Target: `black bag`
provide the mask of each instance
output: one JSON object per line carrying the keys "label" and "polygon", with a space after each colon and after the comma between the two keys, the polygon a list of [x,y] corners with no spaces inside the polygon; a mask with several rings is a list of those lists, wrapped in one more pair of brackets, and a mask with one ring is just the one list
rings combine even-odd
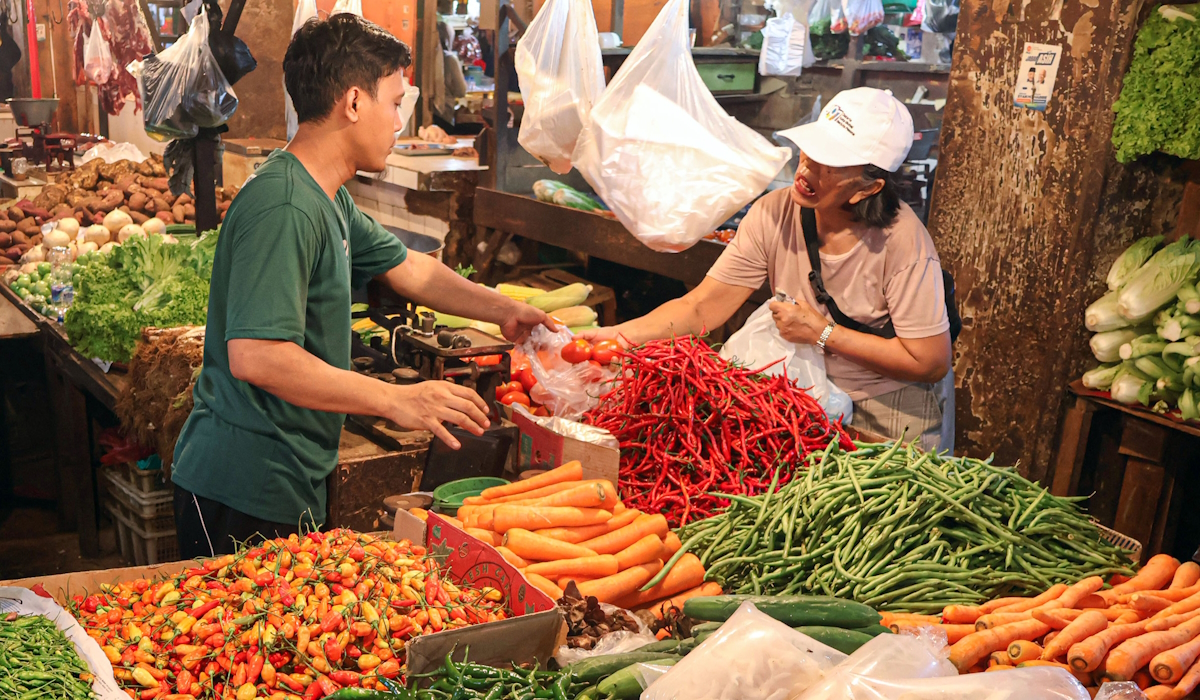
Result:
{"label": "black bag", "polygon": [[[802,225],[806,248],[811,268],[809,279],[818,302],[824,305],[836,323],[849,329],[889,339],[897,337],[891,319],[882,328],[874,328],[850,318],[840,311],[835,301],[825,288],[821,274],[821,270],[815,213],[812,209],[802,208]],[[945,301],[950,327],[950,334],[952,343],[956,341],[962,329],[962,322],[956,307],[954,280],[950,273],[943,268],[942,272],[945,292]]]}

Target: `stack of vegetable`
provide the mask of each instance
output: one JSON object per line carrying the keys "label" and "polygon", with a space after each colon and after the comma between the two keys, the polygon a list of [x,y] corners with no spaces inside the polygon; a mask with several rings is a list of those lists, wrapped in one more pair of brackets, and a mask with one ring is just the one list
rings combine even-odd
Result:
{"label": "stack of vegetable", "polygon": [[533,184],[533,193],[538,200],[605,216],[615,218],[611,211],[595,197],[579,191],[563,183],[553,180],[539,180]]}
{"label": "stack of vegetable", "polygon": [[[592,291],[592,286],[581,283],[573,283],[551,291],[511,284],[501,283],[496,286],[496,291],[509,298],[529,304],[551,315],[558,323],[575,331],[596,327],[597,315],[593,309],[582,305]],[[502,335],[500,328],[495,324],[447,314],[420,307],[417,311],[432,311],[435,315],[437,325],[452,328],[472,327],[498,337]]]}
{"label": "stack of vegetable", "polygon": [[667,567],[684,552],[696,552],[709,577],[734,593],[781,594],[812,592],[856,600],[876,608],[916,612],[937,612],[950,603],[974,604],[1002,594],[1036,592],[1055,583],[1087,576],[1130,572],[1127,554],[1103,540],[1099,529],[1069,499],[1056,497],[1011,469],[991,465],[988,461],[939,455],[896,444],[864,445],[847,454],[834,445],[808,459],[807,470],[782,487],[779,468],[763,496],[732,496],[730,506],[719,515],[687,525],[679,531],[684,544]]}
{"label": "stack of vegetable", "polygon": [[1153,557],[1137,575],[1106,590],[1100,576],[1086,577],[1070,585],[1058,584],[1031,598],[1001,598],[976,606],[949,605],[942,613],[943,627],[953,643],[949,659],[963,672],[1004,669],[1021,666],[1052,665],[1068,669],[1087,687],[1111,681],[1136,681],[1151,699],[1184,698],[1200,685],[1200,565],[1190,562],[1183,564],[1166,554]]}
{"label": "stack of vegetable", "polygon": [[1183,420],[1200,419],[1200,301],[1196,283],[1200,268],[1200,242],[1185,238],[1156,250],[1162,241],[1161,235],[1138,240],[1114,262],[1107,276],[1109,292],[1088,307],[1085,313],[1085,326],[1095,333],[1090,342],[1093,353],[1102,364],[1084,374],[1083,385],[1089,389],[1110,391],[1113,399],[1126,404],[1139,403],[1163,414],[1177,408]]}
{"label": "stack of vegetable", "polygon": [[839,424],[830,422],[822,408],[805,390],[783,376],[772,377],[729,363],[700,338],[688,336],[651,342],[622,355],[619,375],[624,379],[585,416],[585,422],[608,430],[621,441],[620,488],[627,503],[648,513],[664,513],[673,526],[709,516],[731,498],[725,494],[748,496],[765,492],[775,472],[782,484],[790,479],[792,470],[775,471],[774,464],[792,465],[832,443],[851,450],[854,444]]}
{"label": "stack of vegetable", "polygon": [[466,532],[494,546],[535,585],[557,601],[570,581],[576,582],[582,595],[630,609],[649,609],[659,618],[670,604],[678,605],[691,596],[719,593],[721,587],[704,583],[704,569],[694,555],[684,557],[668,576],[658,576],[665,560],[678,551],[681,544],[661,514],[650,515],[623,506],[611,481],[600,479],[584,480],[580,462],[571,462],[526,480],[487,489],[480,496],[467,498],[458,513]]}
{"label": "stack of vegetable", "polygon": [[19,616],[14,611],[0,620],[0,697],[13,698],[36,698],[49,697],[85,700],[94,696],[91,685],[92,675],[86,664],[77,653],[73,644],[53,622],[40,615]]}
{"label": "stack of vegetable", "polygon": [[218,232],[210,231],[190,243],[169,243],[163,236],[133,237],[107,254],[90,253],[77,260],[73,278],[75,300],[65,317],[64,328],[72,345],[86,357],[110,361],[128,362],[132,356],[143,328],[153,326],[162,328],[205,324],[210,279]]}
{"label": "stack of vegetable", "polygon": [[199,695],[246,698],[273,696],[278,693],[323,697],[342,687],[374,688],[402,673],[406,641],[417,636],[507,618],[500,591],[488,588],[477,590],[448,581],[422,548],[407,541],[393,542],[344,529],[271,540],[258,546],[203,563],[164,580],[122,582],[89,596],[75,595],[70,606],[77,619],[101,645],[123,687],[147,697]]}

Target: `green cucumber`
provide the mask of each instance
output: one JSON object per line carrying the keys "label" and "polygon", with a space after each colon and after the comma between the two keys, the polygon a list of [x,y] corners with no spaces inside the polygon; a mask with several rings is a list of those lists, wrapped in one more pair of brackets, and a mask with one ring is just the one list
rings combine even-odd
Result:
{"label": "green cucumber", "polygon": [[635,651],[643,653],[678,653],[683,640],[669,638],[648,644],[638,648]]}
{"label": "green cucumber", "polygon": [[690,617],[703,620],[722,621],[729,619],[743,602],[752,602],[763,613],[790,626],[815,625],[855,628],[878,624],[882,618],[874,609],[862,604],[837,598],[818,596],[771,596],[724,595],[691,598],[684,605],[684,613]]}
{"label": "green cucumber", "polygon": [[666,660],[678,660],[678,656],[674,654],[635,651],[621,654],[614,654],[591,657],[568,665],[565,670],[569,671],[577,682],[595,683],[626,667],[639,663],[648,663]]}
{"label": "green cucumber", "polygon": [[717,622],[706,622],[692,626],[691,631],[692,636],[695,637],[702,633],[715,631],[723,624],[722,620]]}
{"label": "green cucumber", "polygon": [[872,636],[858,631],[836,627],[813,625],[811,626],[800,626],[793,628],[798,632],[802,633],[821,643],[847,654],[851,654],[864,644],[872,639]]}
{"label": "green cucumber", "polygon": [[165,226],[164,233],[175,236],[193,234],[197,233],[196,228],[194,224],[169,224]]}
{"label": "green cucumber", "polygon": [[893,634],[892,630],[880,624],[875,624],[862,627],[854,628],[851,630],[865,634],[871,637],[877,636],[881,634]]}
{"label": "green cucumber", "polygon": [[[598,687],[600,695],[610,699],[621,700],[626,700],[639,697],[643,689],[637,673],[635,672],[637,664],[632,664],[611,675],[600,683]],[[668,659],[651,663],[660,666],[673,666],[679,659]]]}

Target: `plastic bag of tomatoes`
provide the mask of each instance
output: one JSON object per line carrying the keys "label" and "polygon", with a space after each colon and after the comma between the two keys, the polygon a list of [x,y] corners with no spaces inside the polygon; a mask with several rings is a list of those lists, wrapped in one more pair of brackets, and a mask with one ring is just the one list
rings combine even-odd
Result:
{"label": "plastic bag of tomatoes", "polygon": [[605,385],[615,377],[614,361],[620,347],[611,341],[599,343],[594,347],[585,340],[575,338],[566,328],[554,333],[540,326],[534,329],[529,338],[512,351],[512,381],[497,389],[498,400],[508,405],[519,403],[532,407],[534,415],[539,415],[537,407],[542,407],[550,415],[575,420],[597,405]]}

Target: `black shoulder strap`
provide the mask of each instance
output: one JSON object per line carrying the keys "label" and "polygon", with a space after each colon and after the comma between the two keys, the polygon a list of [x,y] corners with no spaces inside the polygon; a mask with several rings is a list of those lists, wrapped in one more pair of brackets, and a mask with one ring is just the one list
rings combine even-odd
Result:
{"label": "black shoulder strap", "polygon": [[825,306],[836,323],[851,330],[887,338],[897,337],[891,319],[883,328],[874,328],[851,318],[841,312],[835,301],[825,288],[821,273],[821,267],[815,214],[814,210],[804,207],[802,211],[802,228],[811,269],[809,279],[817,301]]}

